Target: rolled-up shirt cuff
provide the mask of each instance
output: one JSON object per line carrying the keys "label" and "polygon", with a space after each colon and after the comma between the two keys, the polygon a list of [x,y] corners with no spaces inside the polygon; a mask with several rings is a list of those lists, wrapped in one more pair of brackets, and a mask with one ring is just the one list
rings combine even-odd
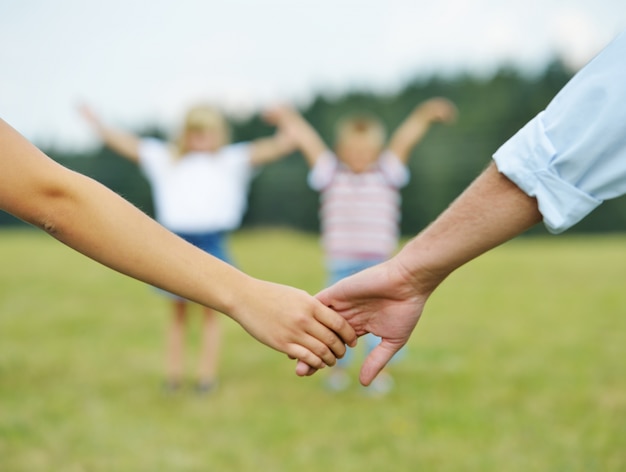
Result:
{"label": "rolled-up shirt cuff", "polygon": [[496,151],[493,158],[499,171],[512,181],[526,194],[537,199],[539,211],[541,212],[545,226],[551,233],[558,234],[568,229],[577,223],[603,202],[588,194],[562,178],[556,169],[551,165],[556,152],[552,144],[546,135],[539,114]]}

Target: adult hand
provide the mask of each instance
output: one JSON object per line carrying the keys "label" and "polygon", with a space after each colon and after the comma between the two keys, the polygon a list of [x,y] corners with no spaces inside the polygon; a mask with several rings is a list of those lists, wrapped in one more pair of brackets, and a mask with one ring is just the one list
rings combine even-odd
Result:
{"label": "adult hand", "polygon": [[[359,336],[369,332],[381,337],[381,342],[366,358],[360,372],[360,382],[367,386],[392,358],[394,354],[406,344],[422,313],[426,301],[431,292],[420,293],[411,276],[395,258],[391,260],[351,276],[324,290],[316,296],[320,301],[344,317]],[[297,368],[298,375],[309,375],[313,372],[305,372],[301,363]]]}

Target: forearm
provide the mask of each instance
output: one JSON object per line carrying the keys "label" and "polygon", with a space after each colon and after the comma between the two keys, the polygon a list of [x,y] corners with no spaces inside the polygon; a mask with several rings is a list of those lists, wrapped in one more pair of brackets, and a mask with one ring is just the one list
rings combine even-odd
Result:
{"label": "forearm", "polygon": [[320,156],[329,149],[328,148],[316,130],[301,116],[294,112],[279,123],[281,127],[293,141],[296,147],[302,152],[306,159],[308,164],[312,167]]}
{"label": "forearm", "polygon": [[[352,344],[357,340],[353,331],[341,317],[301,290],[257,279],[246,274],[190,244],[162,227],[112,192],[99,184],[96,190],[88,178],[80,176],[69,189],[69,197],[51,204],[52,214],[58,216],[47,220],[45,227],[53,236],[82,253],[118,271],[219,311],[234,319],[250,334],[261,342],[317,368],[334,364],[336,355],[342,356],[345,350],[342,339]],[[86,190],[92,190],[88,196]]]}
{"label": "forearm", "polygon": [[117,271],[227,313],[232,311],[232,287],[244,287],[249,277],[224,263],[208,255],[174,235],[120,197],[106,188],[79,174],[74,174],[67,179],[62,192],[53,197],[42,198],[40,207],[46,210],[33,223],[40,226],[57,239],[87,256]]}
{"label": "forearm", "polygon": [[101,138],[105,145],[120,155],[134,162],[139,161],[139,153],[140,139],[136,136],[130,133],[99,124],[96,128],[98,136]]}
{"label": "forearm", "polygon": [[254,165],[261,165],[266,164],[284,157],[295,150],[295,145],[291,140],[279,133],[278,133],[271,137],[257,139],[251,143],[251,163]]}
{"label": "forearm", "polygon": [[520,234],[542,220],[535,199],[528,196],[507,178],[498,172],[493,162],[454,203],[421,233],[408,243],[394,259],[414,284],[420,286],[422,292],[431,292],[453,271],[467,262]]}
{"label": "forearm", "polygon": [[426,134],[430,128],[431,122],[420,114],[415,111],[410,117],[405,120],[392,136],[389,143],[389,149],[399,158],[405,163],[408,159],[411,152],[415,146]]}
{"label": "forearm", "polygon": [[[227,309],[228,300],[220,298],[219,287],[234,277],[246,277],[173,235],[109,189],[87,177],[69,170],[49,158],[0,119],[0,208],[48,232],[69,246],[102,263],[123,273],[220,309]],[[214,284],[200,285],[215,280]]]}

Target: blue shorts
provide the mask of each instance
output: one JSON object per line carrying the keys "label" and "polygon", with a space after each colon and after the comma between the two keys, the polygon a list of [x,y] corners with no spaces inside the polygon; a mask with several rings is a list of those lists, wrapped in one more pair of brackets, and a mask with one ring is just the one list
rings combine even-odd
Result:
{"label": "blue shorts", "polygon": [[[186,241],[219,259],[229,264],[233,265],[232,258],[227,246],[227,233],[223,232],[197,233],[189,233],[173,232]],[[157,291],[171,299],[176,300],[185,300],[185,299],[162,289],[156,288]]]}

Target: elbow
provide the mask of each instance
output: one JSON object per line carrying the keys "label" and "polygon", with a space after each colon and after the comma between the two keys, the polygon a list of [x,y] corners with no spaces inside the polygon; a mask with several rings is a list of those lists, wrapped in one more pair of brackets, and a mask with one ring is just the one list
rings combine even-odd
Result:
{"label": "elbow", "polygon": [[26,220],[30,223],[58,239],[64,228],[64,222],[68,221],[72,212],[72,207],[75,199],[69,187],[58,185],[50,185],[49,187],[42,189],[37,198],[34,213],[26,216]]}

